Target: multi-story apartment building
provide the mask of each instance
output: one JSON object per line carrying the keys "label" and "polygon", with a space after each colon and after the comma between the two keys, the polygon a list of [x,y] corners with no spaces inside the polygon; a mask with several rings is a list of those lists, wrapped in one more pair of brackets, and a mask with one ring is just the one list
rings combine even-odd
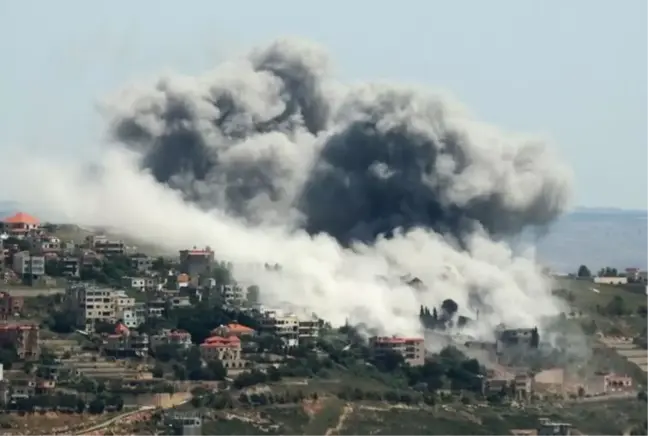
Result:
{"label": "multi-story apartment building", "polygon": [[275,335],[281,338],[286,346],[291,347],[297,346],[299,342],[299,318],[294,314],[283,314],[279,311],[275,310],[268,310],[263,312],[260,321],[260,332]]}
{"label": "multi-story apartment building", "polygon": [[309,317],[298,317],[298,339],[300,343],[311,341],[315,341],[319,336],[320,330],[324,322],[318,318],[314,314]]}
{"label": "multi-story apartment building", "polygon": [[278,336],[283,339],[285,344],[290,347],[299,345],[301,343],[312,341],[319,337],[319,333],[322,326],[323,322],[314,315],[308,316],[302,316],[291,313],[285,314],[277,310],[272,310],[260,309],[261,317],[260,321],[261,327],[260,331]]}
{"label": "multi-story apartment building", "polygon": [[148,355],[150,341],[148,335],[130,331],[124,324],[120,323],[115,327],[115,333],[107,336],[104,345],[104,350],[107,354],[112,355],[117,357],[136,356],[142,357]]}
{"label": "multi-story apartment building", "polygon": [[200,346],[200,350],[203,360],[207,361],[220,360],[226,369],[236,369],[244,367],[244,362],[241,357],[241,342],[239,338],[235,336],[224,337],[218,336],[210,336]]}
{"label": "multi-story apartment building", "polygon": [[9,345],[15,348],[18,356],[23,359],[33,359],[38,358],[40,352],[39,343],[39,326],[35,324],[24,325],[22,324],[0,324],[0,344],[4,344]]}
{"label": "multi-story apartment building", "polygon": [[208,247],[202,250],[194,248],[190,250],[180,250],[180,272],[188,274],[192,279],[209,274],[214,266],[214,252]]}
{"label": "multi-story apartment building", "polygon": [[27,251],[23,251],[14,254],[13,259],[13,271],[20,276],[26,278],[37,279],[45,274],[45,256],[33,255]]}
{"label": "multi-story apartment building", "polygon": [[121,277],[122,284],[125,288],[137,290],[143,292],[147,290],[154,290],[157,288],[158,280],[152,277],[127,277]]}
{"label": "multi-story apartment building", "polygon": [[191,335],[189,332],[181,330],[164,330],[159,334],[150,336],[150,347],[154,352],[157,347],[164,345],[172,345],[182,349],[186,349],[190,348],[192,344]]}
{"label": "multi-story apartment building", "polygon": [[395,352],[403,356],[405,362],[412,366],[420,366],[424,364],[425,352],[424,342],[423,338],[411,338],[389,337],[372,337],[369,341],[369,345],[374,355],[379,355],[386,352]]}
{"label": "multi-story apartment building", "polygon": [[80,278],[80,271],[81,263],[78,257],[68,256],[61,260],[62,264],[63,274],[67,277]]}
{"label": "multi-story apartment building", "polygon": [[127,293],[123,290],[112,290],[111,298],[114,300],[115,308],[118,311],[130,309],[134,308],[136,301],[134,297],[129,297]]}
{"label": "multi-story apartment building", "polygon": [[1,231],[10,235],[21,237],[33,231],[37,231],[40,227],[40,223],[38,219],[32,216],[22,212],[19,212],[11,216],[3,219],[0,223],[0,231]]}
{"label": "multi-story apartment building", "polygon": [[244,305],[247,301],[248,293],[247,288],[237,285],[223,285],[220,289],[220,293],[224,303],[228,306],[236,308],[239,308]]}
{"label": "multi-story apartment building", "polygon": [[147,318],[147,308],[145,303],[141,302],[135,302],[132,308],[126,308],[119,310],[117,314],[117,318],[119,319],[130,329],[136,328],[145,323]]}
{"label": "multi-story apartment building", "polygon": [[22,297],[17,297],[13,296],[6,292],[0,292],[0,319],[5,320],[9,317],[22,311],[24,300]]}
{"label": "multi-story apartment building", "polygon": [[70,307],[77,312],[78,319],[78,323],[85,326],[85,330],[94,330],[96,322],[101,321],[111,323],[115,323],[117,319],[117,307],[114,290],[105,288],[99,288],[86,284],[82,284],[68,288],[66,295]]}
{"label": "multi-story apartment building", "polygon": [[153,258],[142,254],[137,254],[130,257],[131,262],[131,266],[136,270],[141,273],[146,273],[150,272],[153,266]]}
{"label": "multi-story apartment building", "polygon": [[86,238],[87,245],[97,253],[105,256],[122,255],[126,254],[126,247],[124,242],[120,240],[110,240],[106,237],[102,236],[93,235]]}

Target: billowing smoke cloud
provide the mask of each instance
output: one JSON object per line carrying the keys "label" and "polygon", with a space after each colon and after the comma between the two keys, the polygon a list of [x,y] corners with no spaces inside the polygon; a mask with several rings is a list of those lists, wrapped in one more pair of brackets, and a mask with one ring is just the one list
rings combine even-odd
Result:
{"label": "billowing smoke cloud", "polygon": [[565,207],[567,196],[566,172],[543,143],[536,140],[506,136],[469,118],[463,109],[423,90],[387,85],[364,85],[343,88],[330,80],[325,53],[312,46],[282,40],[242,61],[200,78],[163,78],[153,88],[127,94],[115,116],[112,132],[116,140],[141,153],[143,167],[151,170],[156,179],[182,191],[187,197],[207,208],[218,208],[253,221],[266,218],[269,209],[284,217],[300,216],[303,222],[295,223],[313,233],[324,232],[345,243],[354,240],[370,241],[380,234],[419,226],[460,236],[473,231],[477,222],[492,234],[516,234],[525,227],[549,224]]}
{"label": "billowing smoke cloud", "polygon": [[[424,89],[383,84],[343,85],[330,74],[328,56],[319,48],[299,41],[283,40],[199,77],[167,76],[147,87],[126,89],[106,106],[112,139],[119,145],[108,150],[99,172],[89,179],[84,171],[31,163],[13,180],[48,180],[48,184],[21,192],[22,201],[44,203],[80,223],[111,226],[172,249],[209,243],[221,258],[236,262],[241,277],[260,282],[264,301],[274,305],[287,305],[315,313],[339,325],[348,318],[385,333],[419,333],[417,316],[419,305],[438,306],[443,299],[453,298],[465,312],[476,298],[491,309],[474,327],[479,334],[498,323],[526,326],[560,310],[532,259],[515,255],[503,240],[528,227],[547,225],[565,209],[569,196],[569,172],[541,140],[503,133],[472,118],[465,109],[447,98]],[[282,264],[281,274],[247,269],[239,266],[270,261]],[[426,286],[416,290],[401,282],[404,275],[418,276]]]}

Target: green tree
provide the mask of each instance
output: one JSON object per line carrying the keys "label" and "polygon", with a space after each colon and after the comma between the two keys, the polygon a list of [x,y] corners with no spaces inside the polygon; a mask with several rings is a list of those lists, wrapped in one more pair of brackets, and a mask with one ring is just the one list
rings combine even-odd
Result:
{"label": "green tree", "polygon": [[615,295],[606,307],[606,314],[614,316],[621,316],[626,313],[625,302],[621,296]]}
{"label": "green tree", "polygon": [[582,265],[578,268],[577,275],[577,276],[583,278],[587,278],[591,277],[591,272],[586,265]]}
{"label": "green tree", "polygon": [[158,378],[163,378],[164,376],[164,371],[163,367],[157,365],[153,368],[152,373],[153,377]]}

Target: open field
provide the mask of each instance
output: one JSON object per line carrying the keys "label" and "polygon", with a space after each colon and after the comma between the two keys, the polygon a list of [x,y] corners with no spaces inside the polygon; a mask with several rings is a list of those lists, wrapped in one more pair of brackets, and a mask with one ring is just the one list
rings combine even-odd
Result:
{"label": "open field", "polygon": [[601,306],[605,306],[616,296],[622,297],[628,308],[636,308],[642,304],[646,304],[647,300],[647,296],[645,292],[646,287],[642,285],[619,285],[597,284],[589,280],[584,280],[562,277],[556,277],[554,280],[554,289],[564,289],[571,292],[574,297],[573,305],[584,310],[594,310],[597,304]]}
{"label": "open field", "polygon": [[581,403],[565,405],[532,406],[524,408],[513,408],[501,406],[469,405],[407,406],[364,401],[349,403],[326,397],[315,402],[308,400],[299,405],[275,405],[253,409],[214,412],[203,428],[203,434],[309,434],[330,435],[353,434],[390,434],[394,435],[419,434],[439,435],[446,434],[509,434],[516,429],[536,429],[540,417],[573,424],[577,431],[587,434],[620,434],[628,428],[642,423],[646,418],[645,404],[635,398],[602,402]]}

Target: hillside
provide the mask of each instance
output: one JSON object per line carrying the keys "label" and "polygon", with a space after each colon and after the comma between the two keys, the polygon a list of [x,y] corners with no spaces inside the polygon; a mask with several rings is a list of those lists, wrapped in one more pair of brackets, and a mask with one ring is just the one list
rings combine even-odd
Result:
{"label": "hillside", "polygon": [[482,403],[468,404],[440,404],[433,406],[394,404],[372,401],[343,401],[333,396],[324,396],[315,400],[308,399],[299,404],[279,404],[257,407],[247,407],[216,411],[204,408],[200,413],[204,417],[203,434],[240,434],[333,435],[355,434],[392,435],[425,434],[429,435],[470,434],[478,435],[499,434],[512,434],[513,430],[536,429],[540,418],[546,417],[559,422],[569,422],[579,434],[620,434],[625,430],[642,424],[646,420],[645,403],[636,399],[601,402],[597,401],[516,407],[488,405]]}

